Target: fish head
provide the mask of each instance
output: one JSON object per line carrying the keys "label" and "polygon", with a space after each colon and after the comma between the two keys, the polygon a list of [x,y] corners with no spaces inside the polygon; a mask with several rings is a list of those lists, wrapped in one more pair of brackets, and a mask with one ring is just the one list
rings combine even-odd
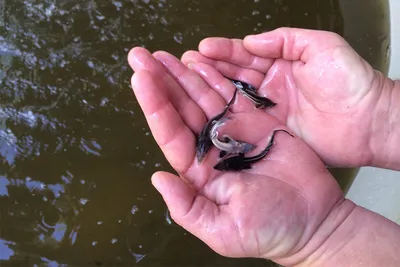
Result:
{"label": "fish head", "polygon": [[206,136],[200,136],[197,141],[196,150],[196,157],[199,165],[204,159],[205,159],[206,155],[211,147],[212,144],[211,139]]}
{"label": "fish head", "polygon": [[248,166],[249,165],[245,163],[244,159],[244,155],[242,152],[241,154],[230,157],[222,160],[217,163],[213,168],[220,171],[238,171],[244,169],[246,169]]}

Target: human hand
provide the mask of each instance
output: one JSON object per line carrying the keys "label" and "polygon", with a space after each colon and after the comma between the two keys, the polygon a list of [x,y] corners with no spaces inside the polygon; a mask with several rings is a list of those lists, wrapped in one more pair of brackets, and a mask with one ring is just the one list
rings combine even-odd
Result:
{"label": "human hand", "polygon": [[[152,182],[164,199],[175,222],[202,240],[219,254],[231,257],[258,257],[267,258],[282,263],[296,263],[307,257],[311,251],[304,249],[322,223],[344,201],[340,188],[318,157],[300,138],[291,136],[283,132],[278,132],[275,137],[275,143],[268,155],[251,169],[238,172],[222,172],[212,169],[218,158],[218,150],[213,148],[200,166],[195,157],[196,135],[200,132],[206,121],[221,111],[231,97],[234,90],[233,84],[226,79],[219,81],[220,75],[213,67],[205,66],[208,78],[204,80],[193,71],[188,69],[176,58],[166,52],[155,52],[154,57],[147,50],[138,47],[131,50],[128,57],[129,64],[135,72],[131,81],[133,90],[145,116],[154,137],[170,164],[180,176],[165,172],[158,172],[153,175]],[[263,149],[267,144],[274,129],[287,129],[274,117],[254,108],[244,97],[239,97],[232,107],[232,118],[224,128],[232,137],[257,145],[257,150]],[[214,83],[220,84],[217,91],[210,87]],[[341,221],[335,214],[335,222]]]}
{"label": "human hand", "polygon": [[200,43],[199,52],[189,51],[182,56],[182,62],[192,68],[206,79],[205,65],[195,63],[205,63],[214,67],[224,76],[250,83],[259,89],[260,95],[266,95],[278,105],[266,111],[276,117],[307,142],[328,165],[342,167],[351,167],[373,165],[374,156],[379,153],[384,154],[381,141],[375,142],[382,137],[380,129],[381,123],[376,122],[385,120],[382,111],[390,105],[391,80],[385,78],[380,72],[376,71],[352,49],[346,41],[335,33],[291,28],[281,28],[270,32],[247,36],[243,40],[222,38],[207,38]]}

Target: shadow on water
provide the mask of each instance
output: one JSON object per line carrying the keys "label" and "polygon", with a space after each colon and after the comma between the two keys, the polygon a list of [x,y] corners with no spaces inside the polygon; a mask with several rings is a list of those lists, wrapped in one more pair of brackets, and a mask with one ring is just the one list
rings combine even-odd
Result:
{"label": "shadow on water", "polygon": [[[129,81],[132,73],[126,62],[127,51],[134,46],[141,45],[152,51],[163,48],[179,57],[186,49],[196,49],[199,41],[208,36],[242,37],[247,34],[268,30],[281,26],[288,26],[330,30],[342,35],[376,68],[387,71],[386,49],[388,44],[387,7],[383,2],[359,0],[347,1],[329,1],[311,0],[304,2],[284,0],[199,1],[179,0],[82,1],[72,0],[27,0],[23,1],[5,0],[0,3],[0,266],[104,266],[108,265],[195,266],[266,266],[265,261],[253,259],[230,259],[219,256],[200,241],[172,222],[162,199],[150,184],[150,175],[157,170],[172,170],[155,143],[130,88]],[[370,16],[361,23],[352,23],[355,19],[347,10],[355,10]],[[340,170],[335,175],[348,180],[355,170]],[[379,23],[367,26],[375,17]]]}

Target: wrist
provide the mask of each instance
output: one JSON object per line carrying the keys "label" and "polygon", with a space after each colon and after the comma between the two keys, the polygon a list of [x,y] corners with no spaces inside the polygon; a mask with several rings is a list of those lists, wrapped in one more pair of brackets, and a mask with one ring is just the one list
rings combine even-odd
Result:
{"label": "wrist", "polygon": [[373,112],[373,118],[370,132],[371,132],[369,144],[372,155],[372,159],[370,165],[375,167],[400,170],[400,149],[397,148],[400,141],[400,80],[395,81],[388,78],[381,78],[382,82],[380,82],[381,88],[381,93],[379,99]]}
{"label": "wrist", "polygon": [[285,266],[304,267],[325,266],[323,267],[338,266],[400,266],[400,256],[398,252],[400,249],[400,226],[378,214],[356,205],[351,200],[345,200],[341,204],[334,208],[317,230],[308,243],[298,252],[290,258],[279,262]]}
{"label": "wrist", "polygon": [[[305,266],[310,267],[315,263],[318,255],[324,250],[328,240],[330,240],[339,227],[343,227],[343,224],[354,210],[356,206],[353,202],[343,199],[335,205],[323,221],[317,226],[315,230],[311,230],[312,232],[306,244],[301,248],[297,248],[291,256],[283,258],[270,259],[284,266],[299,267]],[[324,265],[318,265],[321,266],[326,266]]]}

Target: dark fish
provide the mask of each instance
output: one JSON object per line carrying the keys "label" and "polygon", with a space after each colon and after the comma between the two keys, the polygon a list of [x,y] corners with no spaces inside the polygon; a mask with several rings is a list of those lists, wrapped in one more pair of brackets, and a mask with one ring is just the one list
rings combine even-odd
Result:
{"label": "dark fish", "polygon": [[258,108],[274,107],[277,104],[267,98],[257,95],[257,89],[253,86],[247,83],[240,81],[228,78],[242,94],[244,96],[251,100],[255,105],[257,109]]}
{"label": "dark fish", "polygon": [[226,134],[222,136],[223,140],[223,141],[219,140],[218,137],[218,131],[217,133],[218,128],[225,124],[228,119],[229,121],[229,118],[222,118],[215,123],[211,129],[210,134],[211,140],[214,145],[215,146],[219,149],[221,150],[220,157],[225,157],[229,155],[242,153],[246,153],[252,150],[257,146],[252,144],[242,141],[233,139],[228,135],[226,135]]}
{"label": "dark fish", "polygon": [[223,111],[212,118],[206,123],[199,135],[196,146],[196,157],[199,164],[203,161],[205,157],[212,145],[212,143],[210,135],[210,131],[213,125],[224,116],[227,112],[231,104],[234,102],[237,91],[236,89],[231,99],[224,108]]}
{"label": "dark fish", "polygon": [[245,157],[243,153],[221,160],[219,163],[214,166],[214,169],[222,171],[239,171],[245,169],[250,169],[252,164],[257,162],[266,156],[273,144],[276,132],[281,131],[285,132],[294,137],[294,136],[285,130],[280,129],[274,131],[268,144],[266,148],[257,155],[250,157]]}

